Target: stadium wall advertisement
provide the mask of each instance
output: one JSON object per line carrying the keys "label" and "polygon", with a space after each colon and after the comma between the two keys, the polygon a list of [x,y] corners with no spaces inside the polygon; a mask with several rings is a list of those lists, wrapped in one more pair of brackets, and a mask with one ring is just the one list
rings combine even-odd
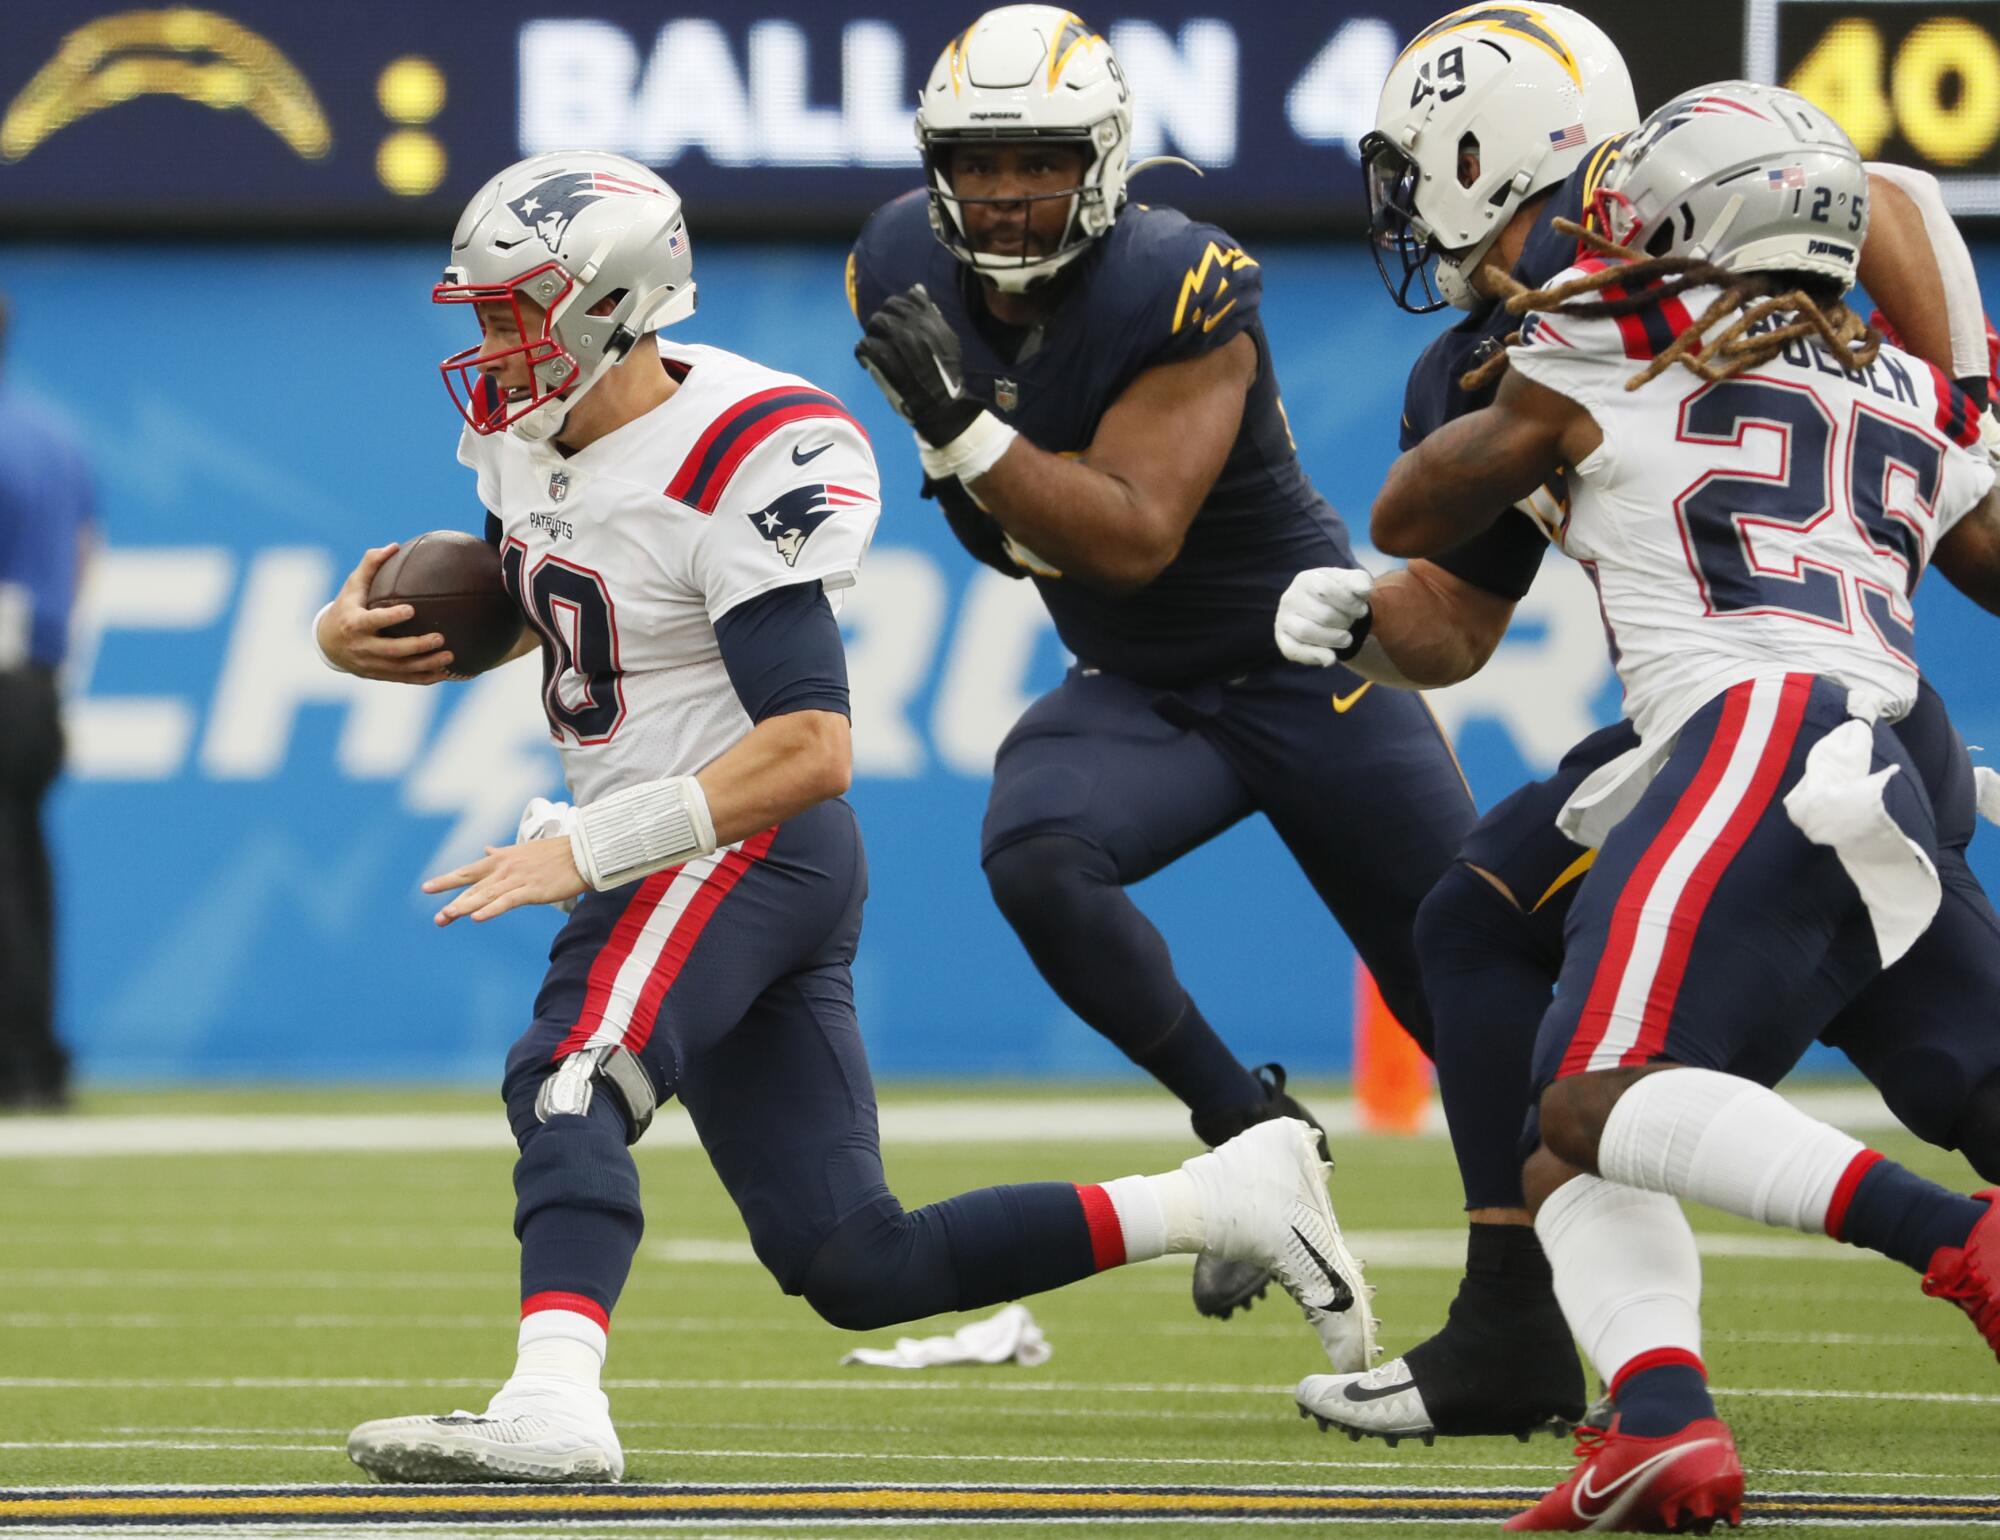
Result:
{"label": "stadium wall advertisement", "polygon": [[[540,0],[489,0],[476,9],[368,0],[331,7],[262,0],[155,9],[70,0],[13,9],[0,76],[0,199],[37,217],[4,233],[32,238],[37,223],[203,233],[242,227],[425,230],[450,217],[495,163],[533,151],[586,145],[630,154],[671,175],[702,229],[842,229],[907,181],[916,163],[909,116],[924,79],[950,37],[978,13],[919,0],[726,0],[663,7],[640,0],[553,7]],[[1136,96],[1134,155],[1179,154],[1206,168],[1203,203],[1240,224],[1313,233],[1357,224],[1364,213],[1355,153],[1396,50],[1446,7],[1435,0],[1214,4],[1209,0],[1131,0],[1084,10],[1114,45]],[[1640,104],[1648,108],[1699,82],[1741,75],[1793,85],[1822,101],[1869,154],[1936,170],[1961,213],[2000,213],[2000,0],[1678,0],[1674,5],[1608,0],[1588,8],[1630,60]],[[1159,172],[1142,185],[1156,199],[1190,197],[1188,174]]]}
{"label": "stadium wall advertisement", "polygon": [[[63,1022],[89,1076],[114,1080],[308,1077],[495,1079],[504,1047],[524,1025],[558,915],[543,909],[438,932],[417,882],[510,833],[522,802],[560,785],[529,662],[430,691],[364,683],[327,671],[309,642],[309,621],[364,546],[438,527],[479,528],[481,519],[435,362],[462,345],[461,315],[427,303],[439,251],[404,247],[35,247],[5,253],[0,278],[16,309],[11,378],[76,421],[95,459],[106,542],[87,588],[70,675],[71,770],[51,810],[61,878]],[[695,226],[702,309],[681,333],[803,374],[842,395],[875,437],[886,504],[872,556],[844,614],[854,685],[858,807],[872,860],[872,894],[858,975],[862,1016],[878,1069],[892,1075],[1110,1073],[1123,1062],[1054,1000],[991,904],[976,861],[992,749],[1027,701],[1058,678],[1065,661],[1031,589],[974,565],[922,500],[912,441],[853,362],[839,246],[758,247],[704,242]],[[1348,1063],[1352,983],[1348,945],[1259,818],[1141,886],[1194,996],[1244,1054],[1314,1071]],[[1397,313],[1360,250],[1266,245],[1266,315],[1290,419],[1310,473],[1356,524],[1390,461],[1406,367],[1438,323]],[[1485,806],[1618,709],[1589,585],[1552,558],[1500,653],[1476,680],[1433,697]],[[1935,579],[1919,599],[1923,653],[1970,743],[2000,746],[1990,622]],[[1975,846],[1988,885],[2000,881],[1999,834]],[[110,316],[115,332],[79,347],[89,315]],[[2000,252],[1985,252],[1986,281],[2000,283]]]}

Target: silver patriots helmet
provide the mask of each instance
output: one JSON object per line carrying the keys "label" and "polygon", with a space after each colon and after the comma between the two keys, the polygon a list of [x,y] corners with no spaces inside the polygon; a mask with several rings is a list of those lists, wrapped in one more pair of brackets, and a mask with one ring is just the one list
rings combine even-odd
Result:
{"label": "silver patriots helmet", "polygon": [[1738,272],[1783,271],[1834,279],[1843,291],[1852,285],[1868,222],[1867,179],[1861,156],[1830,116],[1793,91],[1745,81],[1726,81],[1687,91],[1648,117],[1601,181],[1592,207],[1597,228],[1613,241],[1652,256],[1685,255]]}
{"label": "silver patriots helmet", "polygon": [[[546,152],[511,165],[489,180],[468,203],[453,235],[449,262],[431,298],[441,304],[501,303],[513,306],[518,344],[492,352],[476,344],[439,365],[455,404],[476,433],[508,431],[535,442],[557,432],[571,407],[642,338],[693,313],[695,301],[691,248],[680,198],[664,180],[634,160],[601,151]],[[492,387],[481,367],[513,353],[525,353],[532,385],[511,398]]]}

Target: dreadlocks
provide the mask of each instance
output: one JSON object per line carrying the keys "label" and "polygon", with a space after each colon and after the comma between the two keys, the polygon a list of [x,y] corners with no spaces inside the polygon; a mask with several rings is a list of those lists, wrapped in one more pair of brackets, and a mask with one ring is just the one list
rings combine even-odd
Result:
{"label": "dreadlocks", "polygon": [[[1794,340],[1816,335],[1848,371],[1861,372],[1876,360],[1883,338],[1838,298],[1827,297],[1827,308],[1794,279],[1771,273],[1738,274],[1713,263],[1684,256],[1651,257],[1611,242],[1569,220],[1557,219],[1553,227],[1614,264],[1555,286],[1530,290],[1492,265],[1483,271],[1504,292],[1507,312],[1517,316],[1535,312],[1591,318],[1615,318],[1648,310],[1695,288],[1720,287],[1721,295],[1642,370],[1626,382],[1626,390],[1636,390],[1677,362],[1706,381],[1720,380],[1767,363]],[[1471,392],[1495,381],[1508,365],[1504,347],[1460,378],[1461,388]],[[1703,343],[1703,334],[1733,312],[1740,312],[1732,325],[1712,342]],[[1756,329],[1769,317],[1788,314],[1793,319],[1766,330]],[[1617,290],[1592,303],[1580,303],[1585,295]],[[1517,331],[1506,338],[1508,346],[1520,341]]]}

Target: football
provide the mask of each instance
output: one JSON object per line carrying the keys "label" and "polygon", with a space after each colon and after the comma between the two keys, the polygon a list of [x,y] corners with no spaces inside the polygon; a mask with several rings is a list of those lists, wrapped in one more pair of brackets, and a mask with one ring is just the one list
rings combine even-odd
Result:
{"label": "football", "polygon": [[410,539],[380,568],[369,587],[368,607],[411,604],[416,614],[380,633],[391,638],[439,633],[452,656],[451,677],[471,677],[502,662],[520,636],[524,619],[504,584],[499,554],[486,541],[463,531],[439,530]]}

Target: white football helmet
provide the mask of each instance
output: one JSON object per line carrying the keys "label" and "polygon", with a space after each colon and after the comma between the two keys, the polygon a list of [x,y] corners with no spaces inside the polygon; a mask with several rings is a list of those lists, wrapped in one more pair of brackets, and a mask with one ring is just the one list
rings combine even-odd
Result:
{"label": "white football helmet", "polygon": [[1374,128],[1360,144],[1377,266],[1399,306],[1419,314],[1451,305],[1470,310],[1478,298],[1469,280],[1494,241],[1523,202],[1566,179],[1595,143],[1637,127],[1639,114],[1626,65],[1606,34],[1585,16],[1561,5],[1474,4],[1446,15],[1418,34],[1392,66],[1379,99]]}
{"label": "white football helmet", "polygon": [[1656,110],[1625,145],[1599,185],[1591,206],[1595,225],[1611,240],[1655,257],[1684,254],[1739,272],[1778,270],[1836,279],[1843,292],[1853,283],[1868,220],[1867,174],[1859,153],[1831,117],[1791,90],[1744,81],[1728,81],[1693,89]]}
{"label": "white football helmet", "polygon": [[[474,431],[487,435],[507,429],[532,442],[556,433],[571,407],[643,337],[684,318],[696,307],[691,252],[680,198],[662,178],[633,160],[603,151],[547,152],[518,162],[495,175],[471,199],[453,235],[450,261],[431,297],[442,304],[506,303],[513,306],[519,344],[490,352],[475,344],[439,365],[454,401]],[[485,381],[481,365],[524,352],[532,383],[525,396],[510,400]],[[525,299],[542,311],[540,325],[526,324],[520,302]]]}
{"label": "white football helmet", "polygon": [[[932,229],[957,259],[1004,290],[1021,291],[1053,275],[1110,230],[1124,201],[1132,130],[1131,94],[1107,43],[1071,12],[1054,5],[1016,3],[986,13],[945,49],[921,95],[915,126],[927,175]],[[1086,162],[1080,187],[1074,192],[1036,195],[1071,199],[1069,222],[1057,249],[1039,258],[974,251],[949,174],[949,150],[969,142],[1014,143],[1026,141],[1064,143],[1081,148]]]}

